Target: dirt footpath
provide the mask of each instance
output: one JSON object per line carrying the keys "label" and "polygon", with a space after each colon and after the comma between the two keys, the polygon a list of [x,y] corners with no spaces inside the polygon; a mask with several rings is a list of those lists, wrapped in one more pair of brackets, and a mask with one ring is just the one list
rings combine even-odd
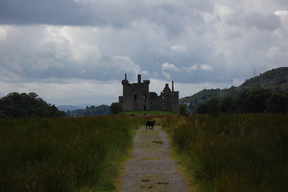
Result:
{"label": "dirt footpath", "polygon": [[134,139],[134,147],[132,153],[132,157],[126,164],[124,168],[123,174],[121,176],[118,188],[118,191],[125,192],[163,191],[168,192],[184,192],[188,191],[187,183],[184,178],[179,172],[176,167],[175,162],[169,155],[169,149],[170,145],[168,141],[168,135],[157,126],[152,130],[147,131],[145,127],[138,130],[136,135]]}

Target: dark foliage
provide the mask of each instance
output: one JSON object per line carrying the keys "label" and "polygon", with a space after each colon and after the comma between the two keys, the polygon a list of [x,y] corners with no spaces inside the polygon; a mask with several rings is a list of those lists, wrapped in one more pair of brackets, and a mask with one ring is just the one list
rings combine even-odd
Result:
{"label": "dark foliage", "polygon": [[120,103],[116,102],[115,102],[113,103],[112,103],[110,107],[110,111],[111,115],[115,115],[123,111],[122,107],[121,107]]}
{"label": "dark foliage", "polygon": [[[224,90],[218,89],[205,89],[197,93],[190,97],[187,97],[180,99],[180,103],[183,104],[187,104],[188,106],[188,111],[194,112],[199,105],[203,104],[209,100],[213,98],[217,98],[221,100],[222,99],[228,97],[235,98],[242,94],[246,89],[247,88],[240,89],[236,87],[232,87],[228,89],[222,89]],[[203,107],[205,106],[200,106]]]}
{"label": "dark foliage", "polygon": [[21,118],[42,117],[50,118],[53,117],[62,117],[66,116],[65,112],[61,111],[60,111],[53,105],[49,104],[39,97],[36,93],[32,92],[27,94],[25,93],[11,92],[13,93],[10,93],[6,96],[1,98],[0,101],[0,118]]}
{"label": "dark foliage", "polygon": [[219,107],[219,112],[226,113],[230,113],[234,112],[235,108],[235,99],[233,97],[229,96],[228,96],[224,98],[219,102],[219,104],[218,109]]}
{"label": "dark foliage", "polygon": [[271,90],[262,88],[254,88],[245,91],[240,97],[234,98],[229,96],[222,99],[213,98],[197,106],[195,113],[200,114],[208,114],[221,112],[222,113],[281,113],[288,113],[288,91],[278,91],[272,92]]}
{"label": "dark foliage", "polygon": [[180,104],[179,107],[179,114],[183,115],[187,114],[187,105],[185,104]]}
{"label": "dark foliage", "polygon": [[267,100],[271,95],[272,94],[270,90],[261,88],[253,88],[255,89],[251,89],[243,93],[238,100],[238,106],[239,112],[245,113],[246,112],[255,113],[259,112],[263,113],[265,111],[266,107],[266,102]]}
{"label": "dark foliage", "polygon": [[266,102],[266,112],[273,113],[282,113],[287,112],[288,104],[288,92],[284,93],[286,92],[279,91],[272,94]]}
{"label": "dark foliage", "polygon": [[106,105],[95,106],[93,105],[91,106],[86,106],[86,109],[78,109],[70,112],[69,110],[68,112],[68,116],[74,117],[89,116],[94,116],[109,115],[110,113],[110,107]]}
{"label": "dark foliage", "polygon": [[209,100],[208,101],[203,103],[199,105],[198,106],[196,109],[196,113],[201,114],[214,113],[218,113],[219,111],[219,101],[220,103],[219,99],[215,98],[213,98]]}

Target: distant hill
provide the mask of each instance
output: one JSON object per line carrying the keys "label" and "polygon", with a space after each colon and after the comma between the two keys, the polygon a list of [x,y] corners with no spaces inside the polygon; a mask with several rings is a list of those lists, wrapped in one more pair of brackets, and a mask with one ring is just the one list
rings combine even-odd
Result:
{"label": "distant hill", "polygon": [[252,88],[259,87],[272,90],[273,91],[279,90],[288,91],[288,67],[281,67],[279,68],[273,69],[266,72],[255,77],[251,78],[247,80],[241,85],[237,87],[232,86],[231,88],[227,89],[205,89],[191,96],[186,97],[179,100],[180,104],[187,104],[188,106],[188,110],[192,112],[193,112],[198,105],[212,98],[223,98],[229,96],[233,97],[237,97],[246,90]]}
{"label": "distant hill", "polygon": [[87,105],[85,109],[78,109],[70,111],[68,115],[71,117],[75,117],[88,116],[97,116],[106,115],[110,115],[110,106],[105,105],[95,106],[93,105],[89,107]]}
{"label": "distant hill", "polygon": [[85,106],[81,106],[67,105],[59,105],[61,106],[56,106],[58,109],[65,112],[72,111],[79,109],[85,109]]}
{"label": "distant hill", "polygon": [[256,77],[246,80],[243,84],[238,87],[242,88],[249,88],[260,87],[272,90],[288,90],[288,67],[281,67],[279,68],[273,69],[266,72]]}

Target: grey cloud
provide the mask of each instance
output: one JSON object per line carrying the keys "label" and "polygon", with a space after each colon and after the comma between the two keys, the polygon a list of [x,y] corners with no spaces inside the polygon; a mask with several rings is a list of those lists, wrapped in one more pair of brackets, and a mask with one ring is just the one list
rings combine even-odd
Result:
{"label": "grey cloud", "polygon": [[[132,73],[134,74],[141,71],[141,68],[132,61],[127,57],[116,56],[105,54],[99,59],[95,58],[93,62],[84,63],[78,64],[77,62],[62,58],[58,59],[54,57],[46,58],[40,58],[35,55],[29,57],[25,57],[21,56],[21,53],[16,53],[13,57],[20,58],[15,61],[11,58],[8,58],[1,62],[0,64],[4,70],[22,77],[28,80],[37,81],[44,81],[55,78],[60,79],[71,79],[75,78],[96,80],[101,80],[106,81],[112,78],[120,77],[125,73]],[[10,65],[5,65],[5,63],[10,63]]]}
{"label": "grey cloud", "polygon": [[195,30],[198,26],[203,24],[203,18],[201,12],[209,11],[213,10],[213,4],[209,0],[204,3],[197,1],[189,1],[191,2],[184,1],[169,3],[165,3],[161,4],[155,8],[149,17],[149,21],[157,25],[162,27],[170,38],[178,37],[184,34],[188,28],[193,27]]}
{"label": "grey cloud", "polygon": [[0,3],[0,23],[5,24],[27,25],[34,24],[63,25],[86,26],[100,26],[125,27],[129,26],[134,20],[144,19],[163,27],[167,30],[167,34],[173,35],[174,33],[178,35],[186,28],[184,26],[201,21],[201,16],[197,12],[210,10],[214,7],[210,0],[207,0],[202,2],[194,1],[189,2],[183,1],[177,2],[153,2],[124,0],[118,1],[92,1],[52,0],[48,1],[32,0],[9,0]]}
{"label": "grey cloud", "polygon": [[[30,30],[26,30],[26,28],[9,26],[6,31],[10,31],[5,40],[1,42],[0,61],[0,68],[2,72],[5,71],[0,78],[3,80],[8,80],[12,82],[19,81],[19,78],[21,77],[29,81],[45,81],[48,79],[71,79],[75,78],[96,80],[102,80],[104,81],[119,77],[126,73],[137,73],[141,71],[141,67],[133,62],[129,56],[123,55],[115,55],[104,52],[95,45],[89,43],[89,37],[86,42],[78,41],[82,34],[78,35],[73,33],[75,31],[80,30],[80,28],[72,29],[74,28],[56,27],[44,28],[35,26]],[[10,78],[11,74],[15,74],[18,78]],[[28,35],[33,31],[35,35]],[[12,40],[16,44],[9,44]],[[11,32],[13,28],[15,32]],[[91,34],[89,32],[85,34]]]}
{"label": "grey cloud", "polygon": [[135,17],[143,12],[141,6],[137,6],[137,2],[113,1],[112,2],[106,1],[93,1],[55,0],[51,0],[47,1],[43,0],[11,0],[7,1],[0,1],[0,24],[25,25],[43,24],[52,25],[60,25],[83,26],[105,26],[122,27],[127,26],[130,22]]}
{"label": "grey cloud", "polygon": [[279,17],[278,17],[274,14],[264,15],[258,12],[254,12],[252,13],[251,13],[245,17],[245,22],[247,26],[250,26],[255,27],[261,30],[267,30],[271,31],[276,30],[276,29],[281,27],[281,22]]}
{"label": "grey cloud", "polygon": [[27,25],[39,24],[58,25],[85,26],[107,26],[120,27],[127,26],[133,18],[138,18],[138,15],[145,12],[145,6],[138,5],[137,2],[131,1],[132,2],[126,1],[85,1],[63,0],[60,1],[56,0],[43,1],[45,0],[10,0],[8,1],[0,1],[0,23],[4,24]]}
{"label": "grey cloud", "polygon": [[62,1],[54,0],[45,1],[43,0],[28,0],[24,1],[20,0],[11,0],[7,1],[2,1],[0,4],[0,23],[5,24],[16,24],[20,25],[39,24],[72,25],[85,25],[89,24],[90,20],[87,16],[85,12],[81,10],[81,8],[75,1],[67,0],[60,0]]}

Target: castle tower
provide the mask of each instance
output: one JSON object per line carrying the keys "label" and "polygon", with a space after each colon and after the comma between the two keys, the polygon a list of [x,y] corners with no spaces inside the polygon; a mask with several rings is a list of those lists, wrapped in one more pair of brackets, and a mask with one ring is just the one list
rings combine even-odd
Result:
{"label": "castle tower", "polygon": [[179,91],[174,91],[174,81],[172,81],[172,85],[171,100],[171,111],[172,111],[178,114],[179,112]]}
{"label": "castle tower", "polygon": [[123,96],[119,98],[120,105],[121,105],[124,111],[144,110],[150,110],[146,107],[148,106],[149,96],[149,87],[150,81],[148,80],[144,80],[142,84],[141,80],[141,76],[142,75],[138,74],[138,79],[137,83],[132,83],[131,85],[127,79],[127,77],[125,74],[125,80],[122,80],[123,90]]}

